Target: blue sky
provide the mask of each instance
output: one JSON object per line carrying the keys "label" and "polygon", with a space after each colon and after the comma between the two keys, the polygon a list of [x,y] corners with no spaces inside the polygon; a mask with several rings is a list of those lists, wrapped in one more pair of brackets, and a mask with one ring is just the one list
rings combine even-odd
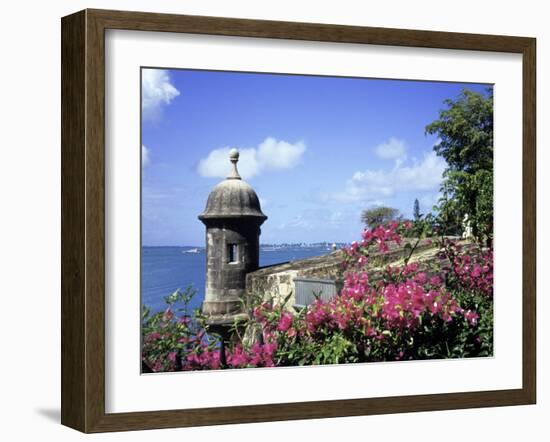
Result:
{"label": "blue sky", "polygon": [[437,118],[446,98],[455,98],[464,86],[483,93],[485,85],[451,83],[222,72],[187,70],[142,69],[142,244],[147,245],[204,245],[204,226],[196,217],[203,211],[209,191],[231,170],[227,154],[231,147],[241,150],[240,175],[256,189],[268,219],[262,227],[261,243],[306,242],[350,242],[358,238],[362,229],[360,214],[363,209],[381,205],[388,205],[399,209],[404,216],[411,216],[414,199],[418,197],[422,212],[428,211],[436,201],[445,163],[433,153],[433,145],[439,140],[424,133],[425,126]]}

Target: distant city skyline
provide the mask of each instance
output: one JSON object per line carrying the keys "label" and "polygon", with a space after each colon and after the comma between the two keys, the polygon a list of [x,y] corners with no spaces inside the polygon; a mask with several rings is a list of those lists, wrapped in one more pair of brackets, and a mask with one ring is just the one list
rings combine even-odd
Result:
{"label": "distant city skyline", "polygon": [[204,226],[196,217],[203,211],[209,193],[230,171],[229,148],[240,150],[239,173],[257,192],[268,219],[262,227],[261,244],[336,242],[348,243],[358,238],[363,227],[359,217],[363,209],[381,205],[396,207],[404,217],[411,217],[415,198],[419,199],[421,212],[428,212],[437,200],[445,162],[432,151],[438,140],[424,132],[425,126],[437,119],[446,99],[456,97],[464,87],[484,93],[489,85],[417,81],[183,70],[142,69],[142,245],[147,246],[204,246]]}

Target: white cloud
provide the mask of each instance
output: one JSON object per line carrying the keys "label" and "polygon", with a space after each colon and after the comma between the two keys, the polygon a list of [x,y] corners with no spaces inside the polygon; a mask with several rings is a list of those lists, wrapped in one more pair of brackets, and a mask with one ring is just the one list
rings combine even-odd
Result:
{"label": "white cloud", "polygon": [[374,151],[377,156],[382,159],[393,159],[400,162],[404,161],[406,158],[406,145],[404,141],[393,137],[391,137],[387,142],[380,144],[374,148]]}
{"label": "white cloud", "polygon": [[[294,144],[268,137],[260,144],[254,148],[239,149],[240,158],[238,164],[238,169],[241,176],[245,179],[251,178],[267,171],[273,171],[291,169],[299,164],[306,149],[306,145],[302,142],[298,142]],[[210,151],[208,156],[200,160],[198,166],[197,170],[200,175],[204,177],[218,177],[225,178],[229,173],[231,169],[231,165],[229,161],[229,155],[230,147],[224,147]]]}
{"label": "white cloud", "polygon": [[171,101],[181,93],[171,84],[169,74],[166,70],[158,69],[142,69],[142,113],[144,120],[153,120],[159,118],[161,112],[162,106],[170,104]]}
{"label": "white cloud", "polygon": [[283,141],[279,141],[270,137],[260,144],[257,149],[257,158],[260,169],[272,170],[285,169],[289,169],[295,167],[300,161],[302,156],[306,149],[305,143],[301,142],[293,144]]}
{"label": "white cloud", "polygon": [[143,167],[147,166],[150,162],[150,152],[148,148],[144,145],[142,143],[141,157],[142,167]]}
{"label": "white cloud", "polygon": [[325,200],[347,203],[360,202],[379,198],[392,197],[396,192],[419,191],[433,191],[439,189],[442,179],[442,175],[446,167],[445,161],[439,157],[433,151],[425,154],[421,161],[413,160],[410,165],[405,165],[396,160],[394,167],[389,170],[372,170],[358,171],[349,179],[343,192],[332,193],[323,195]]}
{"label": "white cloud", "polygon": [[312,224],[311,220],[307,218],[304,214],[299,214],[290,219],[289,221],[281,223],[278,228],[281,230],[294,229],[311,229],[313,225]]}

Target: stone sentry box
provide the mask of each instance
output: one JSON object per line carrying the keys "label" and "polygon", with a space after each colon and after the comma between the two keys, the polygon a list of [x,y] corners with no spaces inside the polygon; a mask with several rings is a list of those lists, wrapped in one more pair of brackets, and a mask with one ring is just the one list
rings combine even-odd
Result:
{"label": "stone sentry box", "polygon": [[232,149],[229,156],[233,169],[229,176],[215,187],[209,195],[205,211],[198,217],[206,225],[206,253],[207,265],[205,297],[201,311],[213,322],[223,323],[232,321],[235,315],[242,313],[242,300],[245,295],[246,274],[259,268],[259,237],[261,233],[260,227],[267,218],[261,210],[259,199],[252,187],[241,179],[237,169],[239,154],[236,149]]}

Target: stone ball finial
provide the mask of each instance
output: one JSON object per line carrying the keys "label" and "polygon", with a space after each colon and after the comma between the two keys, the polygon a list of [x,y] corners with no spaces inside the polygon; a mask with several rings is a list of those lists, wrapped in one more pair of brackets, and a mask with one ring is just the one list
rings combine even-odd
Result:
{"label": "stone ball finial", "polygon": [[237,162],[239,158],[239,152],[236,148],[232,148],[229,152],[230,161],[233,162]]}
{"label": "stone ball finial", "polygon": [[233,148],[229,151],[229,156],[230,160],[233,165],[233,169],[231,173],[227,178],[228,179],[236,179],[240,180],[241,178],[238,172],[237,167],[237,163],[239,159],[239,153],[237,149]]}

